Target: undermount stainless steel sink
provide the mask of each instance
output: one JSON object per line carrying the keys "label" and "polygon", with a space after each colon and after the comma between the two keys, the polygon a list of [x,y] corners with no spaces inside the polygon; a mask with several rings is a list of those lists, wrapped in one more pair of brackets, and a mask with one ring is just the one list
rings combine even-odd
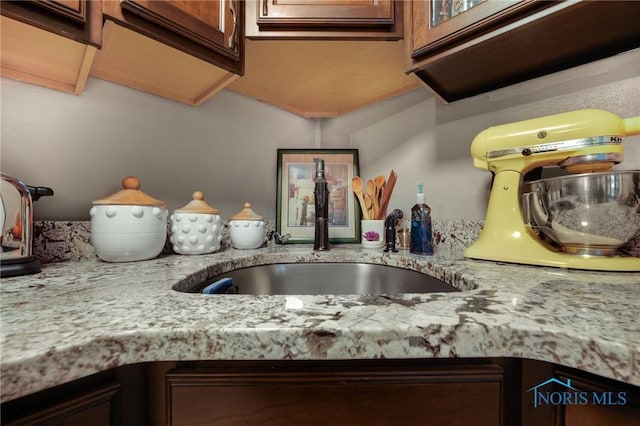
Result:
{"label": "undermount stainless steel sink", "polygon": [[455,292],[459,290],[443,281],[422,273],[406,269],[383,265],[359,263],[298,263],[294,264],[274,264],[255,266],[234,270],[207,280],[190,288],[175,290],[193,293],[200,293],[207,287],[211,288],[211,284],[220,282],[225,278],[232,278],[233,286],[228,279],[224,281],[227,285],[220,287],[220,293],[229,294],[273,295],[332,295],[347,294],[366,295],[445,292]]}

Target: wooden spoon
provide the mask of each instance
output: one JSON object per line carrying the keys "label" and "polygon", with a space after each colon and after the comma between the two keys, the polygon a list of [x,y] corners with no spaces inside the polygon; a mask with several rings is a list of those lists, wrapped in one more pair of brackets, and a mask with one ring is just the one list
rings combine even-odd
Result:
{"label": "wooden spoon", "polygon": [[385,186],[382,203],[380,207],[379,217],[384,218],[393,189],[395,185],[397,178],[397,173],[392,169],[389,178]]}
{"label": "wooden spoon", "polygon": [[365,203],[367,214],[369,218],[373,218],[373,213],[372,209],[373,205],[373,202],[368,194],[369,193],[364,192],[363,196]]}
{"label": "wooden spoon", "polygon": [[[376,198],[378,205],[378,213],[380,213],[380,207],[382,203],[382,199],[384,188],[386,182],[386,178],[382,175],[379,175],[374,178],[374,182],[376,191]],[[383,219],[385,218],[376,217],[376,219]]]}
{"label": "wooden spoon", "polygon": [[362,179],[358,176],[354,176],[352,179],[352,189],[359,201],[363,215],[363,219],[368,220],[369,218],[368,211],[366,207],[366,204],[363,198],[363,184]]}
{"label": "wooden spoon", "polygon": [[379,207],[377,198],[376,193],[375,184],[373,180],[368,180],[366,184],[366,193],[372,201],[372,208],[373,210],[370,216],[371,219],[376,219],[378,215]]}

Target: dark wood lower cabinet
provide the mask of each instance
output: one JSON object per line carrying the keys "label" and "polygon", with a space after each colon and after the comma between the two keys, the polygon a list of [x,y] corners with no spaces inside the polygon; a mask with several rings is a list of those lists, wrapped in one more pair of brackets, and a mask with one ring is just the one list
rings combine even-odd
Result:
{"label": "dark wood lower cabinet", "polygon": [[[502,358],[494,359],[357,360],[336,361],[216,361],[158,362],[121,367],[1,404],[2,425],[139,425],[143,426],[196,425],[423,425],[619,426],[637,425],[640,417],[640,388],[580,371],[540,361]],[[568,379],[574,403],[555,404],[550,396],[547,403],[536,403],[532,387],[562,396]],[[583,392],[587,400],[582,403],[575,392]]]}
{"label": "dark wood lower cabinet", "polygon": [[[639,388],[603,378],[599,378],[574,370],[558,367],[555,375],[561,382],[566,383],[568,379],[571,385],[581,397],[575,398],[568,404],[561,404],[556,406],[556,426],[635,426],[640,424],[640,395]],[[563,387],[556,385],[555,390],[561,392],[567,391]]]}
{"label": "dark wood lower cabinet", "polygon": [[130,365],[103,372],[30,395],[3,403],[0,407],[0,424],[8,425],[84,426],[137,425],[146,425],[145,412],[144,365]]}
{"label": "dark wood lower cabinet", "polygon": [[166,373],[169,406],[167,423],[173,425],[209,424],[214,425],[335,425],[360,424],[365,425],[432,424],[493,426],[502,424],[503,368],[494,364],[423,366],[420,362],[402,363],[391,361],[379,361],[375,364],[329,362],[313,364],[290,362],[268,364],[259,371],[251,371],[251,366],[226,368],[214,364],[200,368],[177,368]]}
{"label": "dark wood lower cabinet", "polygon": [[38,408],[21,416],[8,420],[4,419],[3,425],[31,425],[82,426],[86,425],[101,426],[108,426],[113,424],[113,420],[116,415],[117,395],[120,386],[118,382],[103,386],[76,395],[72,395],[58,402]]}

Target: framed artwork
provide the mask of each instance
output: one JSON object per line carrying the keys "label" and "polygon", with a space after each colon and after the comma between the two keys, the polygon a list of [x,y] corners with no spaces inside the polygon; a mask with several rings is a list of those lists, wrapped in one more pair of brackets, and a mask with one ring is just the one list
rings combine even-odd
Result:
{"label": "framed artwork", "polygon": [[313,243],[315,218],[314,197],[315,158],[322,158],[325,163],[325,173],[329,190],[329,241],[337,243],[360,242],[360,208],[350,188],[350,183],[353,177],[359,174],[358,149],[279,149],[277,153],[277,197],[276,230],[281,235],[290,234],[290,243]]}

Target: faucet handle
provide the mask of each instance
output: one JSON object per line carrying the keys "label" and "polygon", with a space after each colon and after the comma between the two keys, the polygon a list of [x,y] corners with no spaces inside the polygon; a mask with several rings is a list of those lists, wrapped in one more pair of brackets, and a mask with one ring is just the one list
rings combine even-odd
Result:
{"label": "faucet handle", "polygon": [[314,160],[316,167],[315,180],[317,181],[326,179],[325,178],[325,166],[324,159],[322,158],[314,158]]}
{"label": "faucet handle", "polygon": [[278,244],[286,244],[291,236],[290,234],[286,234],[282,235],[277,232],[274,232],[274,235],[273,235],[275,243]]}
{"label": "faucet handle", "polygon": [[389,222],[395,224],[395,220],[396,221],[403,218],[403,212],[399,209],[394,209],[387,217],[385,220],[385,223]]}
{"label": "faucet handle", "polygon": [[385,228],[386,246],[384,252],[398,252],[396,245],[396,221],[404,217],[403,212],[399,209],[394,209],[391,214],[389,214],[385,220]]}

